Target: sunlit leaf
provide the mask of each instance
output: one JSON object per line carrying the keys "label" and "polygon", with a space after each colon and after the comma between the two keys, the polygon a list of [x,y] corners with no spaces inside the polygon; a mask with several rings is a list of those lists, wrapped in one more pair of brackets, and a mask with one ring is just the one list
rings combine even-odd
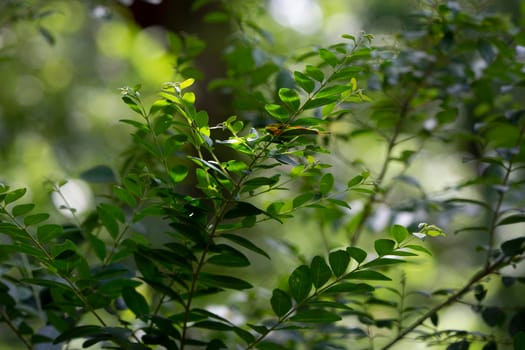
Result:
{"label": "sunlit leaf", "polygon": [[300,105],[300,98],[296,91],[292,89],[285,88],[281,88],[278,92],[279,97],[283,103],[287,106],[294,112],[298,110]]}
{"label": "sunlit leaf", "polygon": [[297,84],[304,90],[309,93],[310,93],[314,90],[315,86],[315,82],[307,76],[301,72],[295,71],[294,74],[294,79]]}

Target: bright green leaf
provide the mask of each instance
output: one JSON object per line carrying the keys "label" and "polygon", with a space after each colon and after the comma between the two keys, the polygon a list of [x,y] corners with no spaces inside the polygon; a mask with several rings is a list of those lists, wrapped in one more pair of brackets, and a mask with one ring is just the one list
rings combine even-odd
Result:
{"label": "bright green leaf", "polygon": [[284,104],[289,107],[292,112],[296,112],[299,109],[300,105],[300,98],[296,91],[292,89],[286,88],[281,88],[278,92],[279,97]]}
{"label": "bright green leaf", "polygon": [[294,75],[294,79],[297,84],[304,90],[308,93],[310,93],[314,90],[315,86],[315,82],[309,78],[309,77],[302,73],[295,70]]}
{"label": "bright green leaf", "polygon": [[275,104],[267,104],[266,106],[265,104],[265,109],[268,113],[269,114],[277,120],[281,122],[285,122],[289,119],[289,115],[285,108],[283,106]]}

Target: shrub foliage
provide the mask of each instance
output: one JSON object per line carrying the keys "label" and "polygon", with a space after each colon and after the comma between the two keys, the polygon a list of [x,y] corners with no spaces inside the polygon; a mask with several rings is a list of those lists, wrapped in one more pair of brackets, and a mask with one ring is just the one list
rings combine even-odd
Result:
{"label": "shrub foliage", "polygon": [[[165,348],[170,349],[319,349],[390,348],[408,341],[444,345],[449,349],[466,349],[475,342],[485,349],[525,348],[525,310],[517,297],[503,306],[493,297],[521,289],[525,236],[519,230],[523,228],[524,105],[523,33],[505,18],[492,14],[469,13],[454,2],[430,3],[411,15],[409,25],[392,46],[376,46],[372,35],[343,35],[340,43],[296,55],[278,56],[265,49],[270,34],[247,19],[225,8],[220,20],[236,20],[240,34],[225,52],[229,75],[212,83],[210,88],[231,93],[237,114],[213,125],[206,111],[196,109],[195,69],[181,70],[181,81],[165,83],[153,104],[143,102],[139,86],[122,88],[122,100],[130,109],[130,116],[121,122],[132,131],[132,143],[116,176],[108,166],[98,166],[84,173],[86,181],[107,182],[112,186],[85,220],[56,224],[25,199],[26,189],[0,186],[1,267],[0,272],[0,320],[26,347],[66,345],[79,338],[83,347],[99,344],[106,348],[137,349]],[[440,241],[464,235],[477,245],[460,247],[462,254],[475,256],[478,270],[462,272],[463,280],[451,286],[439,283],[414,291],[402,273],[408,264],[434,259],[424,239]],[[469,176],[435,194],[428,193],[414,168],[416,162],[434,154],[440,148],[465,159]],[[286,242],[287,226],[293,216],[316,223],[322,236],[327,230],[345,236],[346,245],[329,243],[310,256],[300,250],[301,244]],[[286,248],[299,258],[296,266],[272,286],[254,284],[249,266],[276,257]],[[444,309],[468,306],[481,320],[475,328],[450,329],[438,318]],[[348,152],[348,145],[359,139],[372,140],[380,151],[373,160]],[[269,233],[260,227],[279,227],[280,250],[271,249],[261,236]],[[373,232],[385,207],[390,215],[390,227]],[[406,227],[395,222],[396,215],[409,212],[413,219]],[[431,158],[424,165],[425,172],[440,169]],[[218,302],[230,312],[219,312],[207,306]],[[475,217],[452,226],[466,211]],[[52,191],[60,193],[62,184],[51,184]],[[350,169],[341,175],[335,165]],[[65,205],[74,218],[76,209]]]}

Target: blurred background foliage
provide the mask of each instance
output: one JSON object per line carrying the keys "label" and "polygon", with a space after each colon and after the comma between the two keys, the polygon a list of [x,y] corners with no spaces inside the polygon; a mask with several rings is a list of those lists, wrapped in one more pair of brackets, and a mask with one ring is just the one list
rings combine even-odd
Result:
{"label": "blurred background foliage", "polygon": [[[130,113],[119,97],[119,87],[141,83],[145,101],[152,101],[163,82],[181,79],[190,76],[198,78],[197,105],[206,110],[217,123],[234,113],[238,106],[224,89],[208,89],[208,84],[227,75],[229,43],[233,40],[247,40],[237,24],[223,21],[212,6],[198,6],[199,1],[183,0],[120,0],[0,0],[0,180],[14,186],[27,186],[31,191],[34,201],[50,208],[47,181],[78,179],[85,170],[97,165],[109,165],[117,174],[122,165],[121,155],[130,145],[129,129],[117,120],[129,117]],[[265,30],[260,37],[267,39],[252,43],[260,52],[248,52],[253,59],[268,54],[285,62],[289,58],[314,46],[338,42],[342,33],[357,34],[363,30],[376,36],[375,45],[395,45],[395,33],[410,26],[409,12],[419,1],[393,0],[238,0],[226,2],[232,11],[239,13]],[[413,168],[427,193],[432,193],[469,176],[473,170],[462,163],[460,154],[436,146],[432,153],[418,159]],[[461,236],[468,248],[457,243],[459,239],[433,248],[439,252],[439,264],[451,263],[436,270],[430,259],[425,266],[410,267],[418,277],[411,282],[422,287],[436,280],[454,284],[461,281],[462,275],[448,273],[450,269],[468,268],[476,257],[470,253],[477,243],[474,238]],[[316,221],[298,217],[286,232],[291,242],[301,242],[301,254],[307,255],[325,243],[331,227],[318,227]],[[367,159],[373,168],[377,153],[382,152],[381,141],[364,137],[340,146],[339,152],[347,159]],[[471,1],[463,1],[475,11],[487,10],[507,12],[516,23],[520,22],[524,6],[520,0],[494,1]],[[263,283],[273,286],[280,276],[275,260],[272,267],[260,265],[253,268]],[[391,218],[387,206],[376,209],[373,231],[382,232]],[[401,185],[391,200],[401,202],[414,187]],[[295,247],[289,246],[287,266],[293,266],[302,257],[295,254]],[[348,178],[348,163],[334,169],[335,177]],[[413,223],[418,212],[411,212],[405,220],[399,213],[398,222]],[[466,322],[455,314],[450,314],[442,322]],[[268,232],[281,232],[272,223],[263,228]],[[322,233],[305,239],[305,229]],[[83,202],[93,196],[88,187],[84,192]],[[342,218],[334,211],[334,223]],[[196,56],[196,67],[189,63]],[[358,201],[350,205],[360,208]],[[275,246],[282,251],[285,246]]]}

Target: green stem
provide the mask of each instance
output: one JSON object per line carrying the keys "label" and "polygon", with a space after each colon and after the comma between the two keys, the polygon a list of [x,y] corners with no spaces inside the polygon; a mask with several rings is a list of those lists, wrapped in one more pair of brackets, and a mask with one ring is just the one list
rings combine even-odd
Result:
{"label": "green stem", "polygon": [[411,332],[419,326],[426,320],[445,307],[455,302],[460,298],[471,290],[472,286],[482,280],[482,279],[496,271],[507,262],[508,257],[502,256],[493,263],[474,274],[472,278],[460,289],[458,290],[441,303],[435,306],[426,312],[421,316],[400,332],[399,332],[397,336],[384,346],[380,350],[385,350],[389,349]]}
{"label": "green stem", "polygon": [[18,339],[23,343],[26,348],[30,350],[33,348],[31,343],[28,341],[11,320],[7,314],[4,310],[4,306],[0,306],[0,313],[1,319],[0,321],[4,321],[8,327],[10,329],[11,329]]}

